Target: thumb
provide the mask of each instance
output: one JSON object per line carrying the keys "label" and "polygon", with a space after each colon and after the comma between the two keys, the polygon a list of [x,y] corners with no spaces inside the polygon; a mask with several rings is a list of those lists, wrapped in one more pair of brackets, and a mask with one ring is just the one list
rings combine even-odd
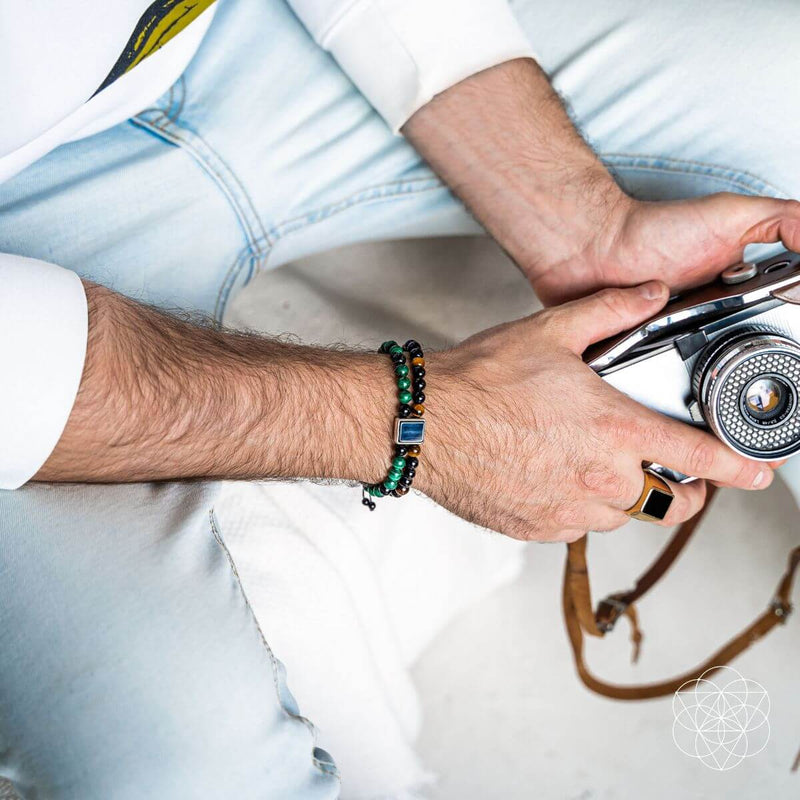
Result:
{"label": "thumb", "polygon": [[662,281],[650,281],[638,286],[627,288],[610,288],[565,304],[551,311],[557,318],[560,330],[564,333],[562,342],[577,355],[581,355],[589,345],[634,327],[656,314],[665,305],[669,295],[668,287]]}
{"label": "thumb", "polygon": [[698,206],[706,210],[706,217],[712,220],[715,233],[722,239],[731,243],[737,250],[735,257],[740,257],[745,246],[757,243],[773,243],[782,242],[787,249],[797,251],[800,246],[800,201],[725,193],[721,193],[702,198],[697,201]]}

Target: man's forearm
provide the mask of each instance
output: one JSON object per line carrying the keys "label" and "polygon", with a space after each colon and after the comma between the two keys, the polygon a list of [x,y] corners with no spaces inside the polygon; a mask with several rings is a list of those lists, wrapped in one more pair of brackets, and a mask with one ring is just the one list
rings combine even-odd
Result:
{"label": "man's forearm", "polygon": [[543,263],[565,262],[583,253],[606,227],[606,223],[627,200],[606,169],[579,135],[544,72],[530,59],[521,59],[504,63],[470,77],[439,95],[410,118],[402,132],[529,276],[534,279]]}
{"label": "man's forearm", "polygon": [[388,360],[377,355],[306,347],[196,325],[134,302],[101,287],[87,283],[90,326],[87,357],[81,386],[67,426],[54,452],[37,475],[36,481],[130,481],[209,477],[238,478],[292,478],[296,477],[380,480],[391,455],[390,422],[394,415],[392,370]]}

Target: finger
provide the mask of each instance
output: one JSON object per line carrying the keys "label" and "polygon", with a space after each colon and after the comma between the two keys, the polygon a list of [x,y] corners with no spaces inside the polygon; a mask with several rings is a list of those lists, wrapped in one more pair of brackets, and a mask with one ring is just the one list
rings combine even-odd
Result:
{"label": "finger", "polygon": [[669,293],[665,284],[659,281],[651,281],[636,287],[606,289],[584,298],[570,302],[546,312],[558,328],[559,338],[575,353],[579,355],[591,344],[631,328],[643,322],[658,312],[666,303]]}
{"label": "finger", "polygon": [[741,226],[738,230],[745,230],[739,239],[742,249],[749,244],[782,242],[790,250],[800,250],[800,205],[799,201],[736,195],[736,213],[727,216],[728,224],[735,224],[741,215]]}
{"label": "finger", "polygon": [[592,531],[604,533],[616,530],[627,524],[632,519],[624,511],[618,508],[609,507],[608,505],[597,503],[590,511],[590,516],[592,521],[589,525]]}
{"label": "finger", "polygon": [[710,433],[638,406],[628,428],[639,441],[633,443],[642,459],[660,464],[694,477],[706,479],[742,489],[764,489],[771,483],[773,476],[772,470],[767,463],[754,461],[738,454]]}

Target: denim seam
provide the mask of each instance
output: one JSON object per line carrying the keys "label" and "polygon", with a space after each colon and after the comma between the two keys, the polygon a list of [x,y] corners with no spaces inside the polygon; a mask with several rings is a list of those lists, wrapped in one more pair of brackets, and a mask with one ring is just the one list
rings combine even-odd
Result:
{"label": "denim seam", "polygon": [[[267,234],[268,248],[261,248],[251,267],[248,281],[264,267],[275,245],[287,236],[298,232],[346,211],[360,205],[413,197],[425,192],[446,188],[438,178],[418,178],[375,185],[343,199],[330,203],[307,213],[284,221],[270,228]],[[226,306],[237,275],[243,265],[240,264],[232,280],[229,273],[219,292],[215,313],[215,317],[220,320],[224,317]]]}
{"label": "denim seam", "polygon": [[371,202],[380,202],[384,200],[393,200],[399,197],[414,196],[424,192],[447,188],[439,179],[427,177],[392,181],[368,187],[351,196],[327,204],[299,216],[287,219],[269,229],[269,233],[273,245],[283,237],[298,230],[326,220],[355,206]]}
{"label": "denim seam", "polygon": [[187,151],[201,167],[213,178],[228,200],[245,234],[246,240],[256,255],[257,243],[262,240],[269,242],[269,238],[248,194],[234,172],[219,155],[201,136],[184,125],[175,122],[160,108],[146,110],[132,119],[132,123],[159,135],[171,143]]}
{"label": "denim seam", "polygon": [[[237,568],[228,548],[221,536],[214,509],[210,509],[209,514],[210,528],[213,536],[225,555],[239,592],[244,601],[247,610],[256,628],[263,647],[270,661],[273,682],[277,700],[279,706],[288,719],[302,722],[311,734],[313,747],[316,747],[317,732],[312,722],[304,716],[290,712],[282,703],[278,675],[278,667],[276,659],[268,643],[242,584]],[[335,765],[321,761],[314,756],[312,751],[312,761],[322,772],[338,777],[339,773]]]}
{"label": "denim seam", "polygon": [[248,259],[244,256],[249,252],[250,271],[245,282],[249,282],[260,265],[265,262],[271,248],[271,240],[244,186],[233,171],[222,158],[200,135],[177,122],[176,118],[183,108],[185,93],[182,86],[177,109],[173,112],[174,95],[172,87],[168,96],[168,109],[154,108],[145,110],[131,120],[133,124],[151,132],[187,152],[190,156],[212,179],[220,189],[231,207],[244,234],[245,247],[237,256],[225,276],[218,291],[214,314],[215,320],[221,325],[229,295]]}
{"label": "denim seam", "polygon": [[762,178],[749,172],[702,161],[641,154],[613,153],[601,153],[599,157],[613,173],[614,167],[622,167],[636,171],[672,173],[694,176],[700,175],[739,189],[747,193],[758,195],[767,193],[777,197],[788,197],[788,193],[780,189]]}

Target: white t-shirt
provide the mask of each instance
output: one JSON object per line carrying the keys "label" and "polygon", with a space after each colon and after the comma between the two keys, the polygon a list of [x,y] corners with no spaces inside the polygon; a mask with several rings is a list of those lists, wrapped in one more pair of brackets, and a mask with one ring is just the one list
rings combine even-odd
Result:
{"label": "white t-shirt", "polygon": [[[184,3],[179,26],[174,22],[175,5],[147,0],[105,0],[99,14],[97,0],[71,0],[66,4],[43,0],[0,0],[0,182],[8,179],[62,143],[99,132],[127,119],[157,99],[185,70],[212,21],[216,5],[212,0],[197,0],[188,15]],[[533,55],[529,44],[505,0],[287,0],[317,42],[334,57],[395,133],[415,111],[438,93],[476,72],[514,58]],[[45,262],[0,253],[0,359],[6,379],[0,400],[0,489],[16,489],[36,474],[58,442],[75,401],[85,358],[88,322],[84,288],[76,273]]]}

